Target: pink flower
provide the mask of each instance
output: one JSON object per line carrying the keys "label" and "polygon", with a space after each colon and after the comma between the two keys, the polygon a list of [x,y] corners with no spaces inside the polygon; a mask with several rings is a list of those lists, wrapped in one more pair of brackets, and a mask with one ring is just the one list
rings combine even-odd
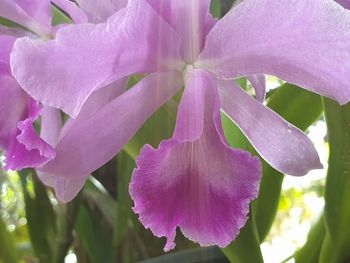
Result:
{"label": "pink flower", "polygon": [[[246,0],[217,22],[209,13],[210,0],[134,0],[103,23],[67,26],[57,31],[56,38],[48,41],[36,41],[26,38],[16,41],[11,61],[13,74],[26,92],[38,101],[64,111],[75,119],[67,123],[60,134],[56,149],[56,157],[39,170],[63,178],[83,179],[114,156],[129,140],[153,112],[185,86],[179,109],[173,138],[162,142],[157,150],[145,145],[137,161],[138,168],[134,172],[129,190],[135,203],[134,211],[140,215],[140,221],[158,237],[167,236],[165,251],[173,249],[177,226],[190,239],[202,245],[226,246],[234,239],[246,221],[250,201],[257,197],[261,170],[259,159],[244,151],[232,149],[228,146],[222,132],[220,111],[224,112],[240,127],[263,158],[282,173],[300,176],[321,166],[318,156],[310,140],[304,134],[261,103],[265,94],[262,75],[270,74],[318,93],[335,99],[342,104],[350,100],[348,81],[350,64],[350,13],[332,0]],[[106,86],[134,73],[150,73],[135,86],[117,97],[102,100],[98,97],[107,92]],[[247,75],[255,86],[258,101],[249,96],[231,80]],[[98,104],[91,113],[89,103]]]}

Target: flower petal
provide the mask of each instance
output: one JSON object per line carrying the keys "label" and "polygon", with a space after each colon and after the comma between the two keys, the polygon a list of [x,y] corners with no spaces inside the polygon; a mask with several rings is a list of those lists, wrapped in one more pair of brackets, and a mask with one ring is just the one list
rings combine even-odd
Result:
{"label": "flower petal", "polygon": [[194,62],[203,47],[206,35],[215,22],[210,13],[210,0],[188,0],[184,1],[174,0],[147,0],[162,18],[170,24],[176,31],[180,35],[182,43],[181,48],[181,53],[184,60],[189,63]]}
{"label": "flower petal", "polygon": [[0,35],[0,44],[1,48],[0,53],[0,63],[5,64],[9,64],[10,62],[10,54],[12,50],[13,45],[16,39],[14,36],[6,35]]}
{"label": "flower petal", "polygon": [[4,17],[26,27],[36,33],[40,35],[48,35],[51,30],[51,21],[52,17],[51,12],[51,4],[49,0],[2,0],[0,3],[0,16]]}
{"label": "flower petal", "polygon": [[94,114],[77,122],[65,130],[65,134],[60,140],[56,148],[56,158],[50,162],[40,170],[44,172],[48,172],[57,176],[78,178],[91,173],[112,158],[129,140],[136,132],[150,115],[177,92],[182,85],[180,76],[180,73],[174,72],[167,73],[151,74],[135,86],[120,96],[110,102]]}
{"label": "flower petal", "polygon": [[313,169],[322,168],[318,155],[310,139],[301,131],[264,105],[251,97],[246,93],[232,81],[218,81],[219,85],[219,91],[222,109],[240,128],[245,134],[255,148],[264,159],[273,167],[283,173],[297,176],[301,176]]}
{"label": "flower petal", "polygon": [[[59,110],[53,108],[47,107],[44,108],[41,124],[41,137],[51,144],[52,146],[56,146],[60,138],[64,137],[67,131],[68,131],[76,125],[79,125],[79,122],[83,122],[99,110],[108,103],[123,93],[126,87],[127,79],[123,79],[113,83],[106,87],[95,91],[89,98],[83,106],[81,111],[76,119],[71,119],[66,122],[62,130],[61,116]],[[36,171],[41,180],[47,185],[55,189],[57,199],[64,203],[69,202],[79,193],[90,174],[83,175],[79,177],[70,177],[69,175],[65,177],[61,177],[51,173]]]}
{"label": "flower petal", "polygon": [[38,118],[41,109],[38,104],[31,99],[28,98],[27,107],[26,112],[24,112],[25,116],[23,120],[18,122],[17,126],[18,130],[15,137],[11,141],[11,142],[6,150],[5,158],[5,169],[18,170],[29,167],[34,167],[32,168],[40,167],[44,165],[49,161],[55,157],[55,152],[53,148],[37,135],[35,130],[33,126],[34,121]]}
{"label": "flower petal", "polygon": [[200,56],[197,66],[206,68],[219,78],[230,78],[255,74],[270,74],[325,96],[335,99],[343,105],[350,100],[349,78],[350,72],[350,13],[332,0],[297,0],[293,1],[287,0],[246,0],[234,8],[222,19],[214,27],[207,37],[205,48]]}
{"label": "flower petal", "polygon": [[68,14],[74,23],[84,23],[88,22],[88,18],[84,11],[77,6],[77,4],[69,0],[52,0],[53,3]]}
{"label": "flower petal", "polygon": [[27,35],[31,35],[31,33],[22,29],[18,28],[8,27],[1,25],[0,26],[0,37],[4,35],[9,36],[17,37],[22,37]]}
{"label": "flower petal", "polygon": [[266,79],[264,75],[250,75],[252,76],[248,76],[247,78],[252,86],[254,88],[256,97],[259,102],[263,102],[265,100],[266,92]]}
{"label": "flower petal", "polygon": [[[196,69],[188,76],[186,89],[194,90],[203,88],[205,95],[195,99],[203,108],[204,115],[198,116],[204,118],[204,125],[202,134],[196,139],[180,137],[181,140],[173,139],[162,142],[157,150],[148,145],[143,148],[137,160],[138,168],[134,171],[129,190],[135,204],[134,211],[140,215],[139,220],[157,236],[161,237],[165,236],[167,240],[164,250],[168,251],[176,246],[174,242],[177,226],[181,229],[185,236],[203,246],[216,245],[223,247],[227,246],[237,235],[240,229],[246,222],[249,209],[249,202],[257,196],[261,171],[261,166],[258,157],[251,157],[248,152],[230,149],[226,144],[221,128],[220,114],[215,84],[207,73]],[[180,122],[188,117],[183,115],[196,115],[197,111],[191,111],[186,102],[181,102],[178,119]],[[195,101],[186,96],[196,96],[196,91],[184,93],[184,100],[189,101]]]}
{"label": "flower petal", "polygon": [[[79,193],[88,177],[89,176],[84,176],[77,178],[69,178],[59,177],[49,173],[44,173],[38,170],[37,169],[37,174],[42,182],[48,186],[54,188],[56,195],[57,199],[64,203],[69,202]],[[41,137],[48,142],[51,146],[55,147],[57,145],[59,137],[62,127],[62,123],[60,111],[56,109],[49,107],[44,107],[41,120]]]}
{"label": "flower petal", "polygon": [[15,80],[11,77],[7,75],[0,74],[0,132],[0,147],[4,149],[9,148],[12,140],[15,140],[17,129],[17,124],[22,118],[26,109],[27,100],[27,96],[25,94],[20,88]]}
{"label": "flower petal", "polygon": [[88,177],[81,177],[77,178],[59,178],[56,180],[55,187],[55,191],[57,199],[64,203],[66,203],[72,201],[78,194],[82,189]]}
{"label": "flower petal", "polygon": [[16,80],[10,76],[10,69],[9,65],[10,55],[15,37],[2,35],[0,38],[0,44],[1,48],[0,53],[0,130],[0,146],[5,152],[5,169],[17,170],[28,167],[37,167],[41,166],[54,157],[54,151],[50,146],[37,135],[33,127],[34,121],[38,118],[40,111],[39,106],[25,94],[18,84]]}
{"label": "flower petal", "polygon": [[113,100],[119,96],[126,90],[128,78],[123,78],[112,83],[105,87],[95,91],[90,96],[84,104],[80,112],[76,118],[70,118],[65,124],[61,132],[59,137],[61,138],[65,136],[66,132],[70,130],[70,127],[75,125],[78,123],[87,119],[98,111],[103,107]]}
{"label": "flower petal", "polygon": [[[160,18],[148,4],[140,0],[133,0],[129,7],[118,12],[105,23],[96,25],[87,24],[67,26],[57,31],[56,39],[47,42],[35,41],[25,38],[16,41],[11,57],[11,65],[13,74],[21,85],[23,89],[35,99],[46,105],[61,109],[70,115],[76,117],[87,98],[96,90],[118,79],[130,74],[141,72],[151,72],[173,68],[178,68],[182,63],[179,57],[179,42],[177,34]],[[159,38],[159,27],[162,31]]]}
{"label": "flower petal", "polygon": [[108,0],[98,0],[100,1],[92,0],[78,0],[76,1],[81,9],[85,11],[88,16],[90,22],[97,23],[105,22],[111,15],[120,9],[127,6],[127,1],[125,0],[118,0],[114,2],[115,1]]}

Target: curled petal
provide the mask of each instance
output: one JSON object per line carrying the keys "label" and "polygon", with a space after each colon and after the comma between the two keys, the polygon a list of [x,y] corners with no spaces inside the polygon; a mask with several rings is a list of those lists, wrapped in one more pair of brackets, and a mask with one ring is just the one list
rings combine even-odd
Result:
{"label": "curled petal", "polygon": [[56,197],[59,201],[63,203],[67,203],[71,201],[76,197],[83,187],[88,177],[88,176],[81,177],[77,178],[68,178],[58,177],[54,175],[37,171],[37,174],[40,179],[45,185],[53,188],[55,192]]}
{"label": "curled petal", "polygon": [[46,162],[54,157],[54,151],[50,146],[37,135],[33,127],[33,123],[39,115],[40,109],[36,103],[28,98],[28,97],[20,88],[15,80],[11,77],[7,75],[0,75],[0,148],[5,151],[5,169],[17,170],[28,167],[38,167],[44,165]]}
{"label": "curled petal", "polygon": [[41,138],[37,134],[33,126],[34,121],[38,118],[41,109],[37,103],[32,100],[28,98],[28,103],[24,119],[21,121],[19,121],[17,127],[18,129],[15,137],[13,137],[6,151],[5,158],[5,169],[18,170],[29,167],[41,167],[47,163],[47,162],[55,157],[55,153],[54,149]]}
{"label": "curled petal", "polygon": [[[84,176],[77,178],[65,178],[57,176],[53,174],[48,173],[44,173],[38,170],[37,169],[37,174],[42,182],[46,185],[53,188],[55,192],[57,199],[64,203],[69,202],[77,195],[82,188],[88,176]],[[46,106],[43,110],[41,121],[41,137],[49,143],[53,148],[57,145],[59,137],[62,127],[62,123],[60,111],[56,109]]]}
{"label": "curled petal", "polygon": [[350,72],[350,12],[331,0],[278,0],[245,0],[233,9],[215,25],[207,37],[205,46],[197,62],[197,67],[204,67],[219,78],[224,79],[255,74],[267,74],[274,75],[289,82],[334,99],[343,105],[350,100],[349,78]]}
{"label": "curled petal", "polygon": [[266,79],[264,75],[251,75],[253,76],[248,76],[247,78],[251,84],[255,91],[255,93],[256,97],[259,102],[263,102],[265,100],[266,92]]}
{"label": "curled petal", "polygon": [[283,173],[297,176],[301,176],[313,169],[322,168],[318,155],[310,139],[300,130],[287,122],[281,117],[270,109],[254,99],[247,94],[232,81],[219,81],[219,91],[222,109],[241,129],[261,156],[273,167]]}
{"label": "curled petal", "polygon": [[70,115],[76,117],[87,99],[94,91],[130,74],[142,72],[152,72],[174,68],[178,68],[182,63],[179,57],[179,40],[177,35],[155,12],[148,4],[141,0],[133,0],[128,7],[119,11],[105,23],[96,25],[86,24],[66,26],[58,30],[55,39],[48,42],[36,41],[26,38],[16,41],[11,57],[11,65],[13,74],[24,90],[34,98],[46,105],[61,109]]}
{"label": "curled petal", "polygon": [[[129,190],[135,205],[134,210],[145,227],[150,229],[158,237],[166,237],[167,241],[164,250],[168,251],[176,246],[174,242],[177,227],[179,227],[186,237],[204,246],[215,245],[225,247],[236,237],[240,229],[246,222],[249,209],[249,202],[257,196],[261,171],[261,166],[258,157],[251,157],[249,153],[229,148],[226,143],[222,133],[218,100],[215,87],[213,81],[207,73],[198,70],[191,73],[186,82],[186,84],[195,84],[185,87],[190,90],[203,89],[205,94],[196,101],[203,107],[202,112],[198,117],[204,118],[203,130],[198,138],[188,137],[183,136],[162,142],[158,149],[154,149],[148,145],[143,148],[137,160],[138,168],[134,171]],[[187,110],[180,109],[178,114],[195,115],[198,111],[191,111],[186,102],[181,102],[180,106]],[[183,100],[192,101],[187,96],[195,96],[196,92],[184,92]],[[178,116],[178,121],[182,121],[185,116]],[[193,77],[197,80],[190,81]],[[198,77],[204,80],[198,81]]]}
{"label": "curled petal", "polygon": [[157,109],[175,94],[182,85],[179,73],[173,72],[165,73],[151,74],[140,82],[137,85],[110,102],[93,114],[76,122],[67,129],[57,145],[56,150],[56,158],[50,162],[40,170],[43,172],[48,172],[57,176],[78,178],[91,173],[108,161],[123,147],[142,125],[147,118]]}
{"label": "curled petal", "polygon": [[72,201],[82,189],[88,177],[87,175],[86,177],[70,178],[60,178],[56,179],[55,188],[56,197],[62,202],[65,203]]}

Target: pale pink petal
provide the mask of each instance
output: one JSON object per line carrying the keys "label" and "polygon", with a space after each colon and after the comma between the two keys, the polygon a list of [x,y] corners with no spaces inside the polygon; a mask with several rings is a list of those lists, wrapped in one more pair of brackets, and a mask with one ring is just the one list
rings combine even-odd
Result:
{"label": "pale pink petal", "polygon": [[69,0],[52,0],[52,2],[56,5],[62,10],[66,12],[70,17],[74,23],[84,23],[88,22],[88,18],[84,11],[77,6],[77,4]]}
{"label": "pale pink petal", "polygon": [[127,0],[110,0],[112,3],[116,11],[117,10],[118,10],[122,8],[126,7],[129,1]]}
{"label": "pale pink petal", "polygon": [[322,168],[318,155],[311,140],[301,131],[291,124],[287,122],[281,117],[270,109],[247,94],[232,81],[218,81],[220,87],[219,91],[222,110],[240,127],[255,148],[264,159],[274,168],[284,173],[297,176],[301,176],[313,169]]}
{"label": "pale pink petal", "polygon": [[[68,202],[72,200],[79,192],[82,188],[88,176],[85,176],[77,178],[73,178],[59,177],[49,173],[44,173],[38,170],[37,169],[37,174],[42,182],[48,186],[52,187],[55,191],[57,199],[63,202]],[[59,110],[49,107],[44,107],[41,120],[41,137],[48,142],[51,146],[55,147],[57,145],[60,132],[62,128],[62,123],[61,114]]]}
{"label": "pale pink petal", "polygon": [[[76,119],[70,119],[65,125],[65,130],[68,130],[77,123],[89,117],[95,113],[109,102],[121,94],[122,94],[126,87],[127,79],[123,79],[111,84],[93,93],[85,103],[80,113]],[[64,203],[69,202],[79,193],[90,174],[85,175],[77,178],[68,176],[64,177],[57,176],[51,173],[38,171],[36,172],[43,183],[55,189],[57,199]],[[62,127],[62,122],[59,110],[49,107],[45,107],[42,115],[41,124],[41,137],[55,147],[57,145],[59,138],[64,136],[64,131],[61,131]]]}
{"label": "pale pink petal", "polygon": [[110,18],[107,23],[95,25],[89,24],[66,26],[58,30],[55,39],[47,42],[33,40],[26,38],[16,41],[11,57],[11,65],[13,74],[21,85],[23,89],[35,99],[46,105],[61,109],[70,115],[76,117],[87,98],[96,90],[118,79],[133,73],[163,71],[169,69],[181,68],[183,64],[179,56],[179,40],[177,35],[155,12],[148,4],[141,0],[133,0],[127,9],[123,9]]}
{"label": "pale pink petal", "polygon": [[88,118],[94,114],[108,103],[113,100],[119,96],[126,90],[128,78],[124,78],[110,84],[107,86],[98,90],[91,94],[91,95],[88,99],[84,104],[76,119],[71,118],[66,122],[63,129],[60,134],[60,138],[64,137],[67,131],[69,132],[70,127]]}
{"label": "pale pink petal", "polygon": [[274,75],[282,79],[320,94],[335,99],[342,104],[350,100],[349,78],[350,74],[350,12],[331,0],[298,0],[294,1],[288,0],[245,0],[233,9],[215,25],[207,37],[205,47],[196,64],[197,67],[203,67],[213,73],[216,77],[225,79],[256,74],[267,74]]}
{"label": "pale pink petal", "polygon": [[22,37],[27,35],[31,35],[31,33],[22,29],[18,28],[8,27],[1,25],[0,26],[0,38],[3,35],[17,37]]}
{"label": "pale pink petal", "polygon": [[98,23],[103,22],[104,22],[113,14],[120,9],[127,6],[127,1],[123,0],[118,0],[114,2],[115,1],[108,0],[78,0],[76,1],[81,9],[84,10],[88,17],[90,22]]}
{"label": "pale pink petal", "polygon": [[186,62],[191,63],[195,61],[202,48],[203,48],[206,35],[214,24],[215,22],[210,13],[210,0],[188,0],[184,1],[174,0],[147,0],[162,18],[172,26],[181,37],[181,54]]}
{"label": "pale pink petal", "polygon": [[55,191],[57,199],[64,203],[66,203],[72,201],[82,189],[87,179],[87,177],[81,177],[77,178],[58,178],[56,181],[55,187]]}
{"label": "pale pink petal", "polygon": [[51,30],[51,18],[52,20],[51,11],[51,4],[49,0],[2,0],[0,3],[0,16],[4,17],[17,23],[27,28],[40,35],[46,35],[50,34]]}
{"label": "pale pink petal", "polygon": [[182,85],[180,76],[180,73],[172,72],[167,73],[151,74],[129,90],[107,104],[102,108],[87,118],[82,119],[65,130],[65,134],[60,140],[56,148],[56,158],[50,162],[40,170],[45,172],[49,172],[58,176],[65,177],[78,178],[91,173],[111,159],[130,139],[142,125],[147,118],[157,109],[177,92]]}
{"label": "pale pink petal", "polygon": [[23,115],[23,120],[18,122],[16,133],[16,137],[12,137],[12,139],[6,150],[5,157],[5,169],[18,170],[29,167],[41,167],[49,161],[55,157],[55,152],[53,148],[42,139],[38,136],[33,126],[34,121],[38,118],[41,109],[38,104],[29,98],[27,98],[27,107]]}
{"label": "pale pink petal", "polygon": [[[57,109],[45,106],[43,108],[41,119],[41,130],[40,135],[42,139],[43,139],[54,148],[55,148],[58,142],[59,135],[61,131],[63,123],[62,122],[62,117],[60,111]],[[37,174],[41,181],[47,186],[54,187],[57,177],[51,175],[46,173],[43,173],[37,170]]]}
{"label": "pale pink petal", "polygon": [[16,39],[14,36],[6,35],[0,35],[0,48],[1,46],[0,53],[0,63],[9,65],[10,61],[10,54],[12,50],[13,45]]}
{"label": "pale pink petal", "polygon": [[252,86],[254,88],[256,97],[258,101],[262,102],[265,100],[266,92],[266,79],[264,75],[250,75],[252,76],[248,76],[247,78]]}
{"label": "pale pink petal", "polygon": [[[162,142],[158,149],[154,149],[147,145],[142,150],[137,160],[138,168],[134,171],[130,186],[130,193],[135,205],[133,210],[139,214],[139,220],[157,236],[168,238],[164,250],[169,251],[175,247],[174,241],[177,227],[179,227],[186,237],[204,246],[215,245],[225,248],[237,235],[241,227],[245,224],[249,210],[249,202],[257,196],[261,171],[261,167],[258,157],[253,157],[247,152],[231,149],[227,145],[222,132],[218,97],[214,81],[205,71],[195,70],[187,74],[186,81],[186,90],[194,90],[184,92],[177,119],[180,123],[191,115],[199,114],[198,118],[204,118],[204,125],[195,123],[188,123],[190,127],[181,127],[189,131],[187,139],[185,133],[175,133],[175,138]],[[188,102],[197,101],[202,107],[201,111],[191,111]],[[190,128],[196,129],[200,126],[203,131],[198,138],[193,138]],[[187,97],[197,96],[196,89],[203,89],[204,96],[193,99]]]}
{"label": "pale pink petal", "polygon": [[26,109],[27,101],[27,97],[23,91],[20,88],[17,83],[11,76],[5,75],[0,74],[0,138],[0,146],[3,150],[9,148],[16,136],[17,132],[17,124],[22,118]]}

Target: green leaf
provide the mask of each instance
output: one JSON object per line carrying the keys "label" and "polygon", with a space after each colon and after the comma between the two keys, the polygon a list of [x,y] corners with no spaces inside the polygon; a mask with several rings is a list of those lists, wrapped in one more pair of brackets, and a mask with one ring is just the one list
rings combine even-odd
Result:
{"label": "green leaf", "polygon": [[233,263],[246,263],[250,262],[259,263],[264,263],[260,248],[258,234],[256,230],[256,226],[252,219],[250,218],[244,227],[241,231],[237,239],[226,248],[222,249],[222,250],[229,260]]}
{"label": "green leaf", "polygon": [[86,254],[90,263],[101,262],[115,262],[115,257],[117,253],[115,249],[113,237],[113,230],[116,220],[116,212],[118,208],[116,201],[112,198],[103,186],[98,183],[94,178],[90,178],[85,185],[81,195],[82,202],[76,223],[75,228],[79,238],[81,246],[77,249],[80,254]]}
{"label": "green leaf", "polygon": [[[252,217],[252,213],[250,213],[249,219],[246,224],[241,230],[237,238],[226,248],[222,249],[222,250],[229,260],[233,263],[242,263],[251,262],[258,263],[263,262],[262,254],[261,254],[259,238],[258,237],[256,225]],[[247,150],[251,148],[250,144],[246,138],[236,125],[222,113],[222,121],[224,132],[228,142],[231,147],[239,148]]]}
{"label": "green leaf", "polygon": [[154,147],[158,147],[159,143],[164,139],[167,139],[171,137],[175,126],[177,108],[177,104],[175,100],[170,100],[162,107],[150,117],[142,127],[131,140],[124,148],[125,150],[131,157],[136,158],[142,147],[146,144],[150,144]]}
{"label": "green leaf", "polygon": [[68,15],[67,15],[60,9],[54,5],[52,5],[52,16],[53,14],[52,21],[52,25],[57,26],[55,25],[64,24],[71,24],[72,22]]}
{"label": "green leaf", "polygon": [[18,256],[15,243],[14,244],[14,239],[10,232],[7,231],[6,225],[2,220],[0,217],[0,263],[15,263],[19,262]]}
{"label": "green leaf", "polygon": [[122,150],[117,157],[117,187],[118,191],[117,201],[118,205],[115,224],[115,245],[118,246],[124,237],[128,230],[128,226],[129,226],[131,222],[132,206],[132,202],[131,198],[129,194],[129,185],[131,178],[132,171],[135,167],[135,161],[127,154]]}
{"label": "green leaf", "polygon": [[312,227],[308,235],[307,240],[303,247],[295,253],[294,260],[295,258],[295,263],[312,263],[319,262],[319,260],[320,252],[323,240],[326,232],[325,227],[323,215]]}
{"label": "green leaf", "polygon": [[114,252],[112,244],[112,232],[110,227],[101,217],[100,213],[89,207],[85,204],[80,206],[80,207],[76,224],[75,229],[80,239],[80,241],[84,250],[88,256],[90,263],[110,262],[114,262]]}
{"label": "green leaf", "polygon": [[52,263],[59,263],[63,262],[74,240],[73,237],[73,231],[76,220],[78,214],[80,203],[80,194],[74,200],[69,203],[65,204],[59,204],[57,210],[57,224],[58,230],[53,249],[53,258]]}
{"label": "green leaf", "polygon": [[13,27],[24,28],[18,24],[14,22],[12,22],[12,21],[0,16],[0,25],[3,25],[11,28]]}
{"label": "green leaf", "polygon": [[350,252],[349,248],[350,240],[350,230],[349,226],[350,218],[350,208],[349,204],[350,196],[350,110],[350,104],[343,106],[339,106],[339,104],[329,99],[324,98],[324,103],[325,113],[328,131],[329,147],[329,164],[325,189],[325,220],[327,233],[322,248],[320,262],[323,263],[343,262],[350,259]]}
{"label": "green leaf", "polygon": [[221,0],[213,0],[211,1],[211,5],[210,7],[211,13],[214,17],[219,18],[221,18]]}
{"label": "green leaf", "polygon": [[[288,83],[281,86],[270,98],[267,105],[285,119],[297,127],[304,131],[319,118],[322,112],[322,104],[320,96]],[[260,241],[263,242],[271,227],[277,211],[283,178],[282,174],[274,169],[263,160],[263,174],[260,186],[260,191],[258,199],[253,202],[253,211],[257,226]]]}
{"label": "green leaf", "polygon": [[[23,192],[25,207],[27,223],[29,234],[34,251],[36,255],[40,260],[40,262],[52,262],[52,249],[56,236],[56,220],[53,208],[47,194],[46,189],[36,176],[34,170],[30,169],[25,169],[20,172],[20,175]],[[31,195],[29,189],[29,180],[32,180],[34,191],[34,195]]]}

